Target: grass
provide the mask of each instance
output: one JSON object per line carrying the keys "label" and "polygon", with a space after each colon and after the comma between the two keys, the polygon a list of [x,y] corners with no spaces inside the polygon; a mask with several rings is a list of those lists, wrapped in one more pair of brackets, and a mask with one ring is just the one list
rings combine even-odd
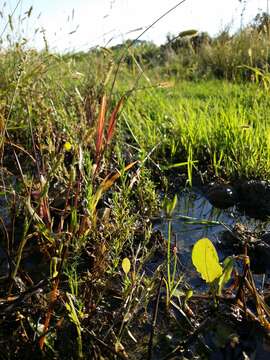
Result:
{"label": "grass", "polygon": [[145,91],[135,94],[124,110],[122,120],[123,127],[127,129],[133,145],[138,148],[138,153],[145,154],[154,149],[151,159],[162,167],[168,167],[185,161],[193,162],[195,167],[203,171],[208,170],[215,174],[229,179],[244,178],[269,178],[269,133],[270,129],[268,118],[269,100],[267,96],[263,96],[263,90],[253,84],[235,84],[224,81],[206,81],[197,83],[183,82],[170,89],[158,89]]}

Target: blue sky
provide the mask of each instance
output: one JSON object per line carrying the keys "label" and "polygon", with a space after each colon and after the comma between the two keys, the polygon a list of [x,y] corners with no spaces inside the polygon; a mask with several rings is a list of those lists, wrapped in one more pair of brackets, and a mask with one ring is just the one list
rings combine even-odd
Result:
{"label": "blue sky", "polygon": [[[44,46],[40,29],[45,29],[47,39],[51,50],[60,51],[86,50],[93,46],[119,43],[126,39],[138,36],[142,30],[132,31],[139,28],[143,29],[176,4],[178,0],[7,0],[3,10],[4,18],[0,23],[0,32],[4,28],[8,13],[12,12],[18,3],[20,4],[14,14],[14,27],[17,31],[17,35],[27,38],[32,46],[40,48]],[[238,0],[186,0],[184,4],[180,6],[157,24],[145,35],[143,39],[151,40],[159,44],[164,42],[168,33],[176,34],[184,30],[194,28],[200,31],[206,31],[213,35],[229,24],[233,30],[239,28],[241,21],[241,13],[244,5]],[[247,0],[246,9],[243,16],[244,23],[249,22],[259,10],[266,10],[267,0]],[[23,17],[24,13],[33,5],[32,15],[19,26],[18,21],[19,16]],[[0,11],[3,7],[4,0],[0,0]],[[8,26],[5,35],[10,31]],[[37,34],[33,33],[39,28]]]}

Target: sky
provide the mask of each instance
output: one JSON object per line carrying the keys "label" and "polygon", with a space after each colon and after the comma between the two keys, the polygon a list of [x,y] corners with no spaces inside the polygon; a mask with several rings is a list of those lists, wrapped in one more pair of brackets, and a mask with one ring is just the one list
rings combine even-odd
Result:
{"label": "sky", "polygon": [[[40,49],[44,48],[43,32],[45,34],[50,50],[59,52],[84,51],[96,46],[108,46],[117,44],[127,39],[136,38],[148,26],[168,10],[176,5],[180,1],[174,0],[5,0],[0,0],[0,11],[4,14],[0,21],[0,36],[3,32],[2,38],[9,34],[15,40],[19,37],[27,39],[30,46]],[[260,11],[266,11],[268,0],[185,0],[182,4],[161,20],[141,38],[152,41],[158,44],[164,43],[168,33],[175,35],[184,30],[193,29],[200,31],[206,31],[212,35],[218,34],[221,30],[228,26],[234,31],[240,28],[241,22],[246,25]],[[8,14],[13,14],[13,27],[16,31],[11,31],[8,21]],[[24,14],[33,6],[30,18]],[[246,3],[244,11],[242,3]],[[26,18],[20,23],[19,19]]]}

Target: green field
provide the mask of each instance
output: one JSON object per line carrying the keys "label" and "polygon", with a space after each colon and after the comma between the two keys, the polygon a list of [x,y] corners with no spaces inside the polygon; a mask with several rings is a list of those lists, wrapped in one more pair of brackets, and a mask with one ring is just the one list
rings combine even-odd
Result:
{"label": "green field", "polygon": [[183,162],[194,162],[194,167],[200,169],[207,169],[216,174],[230,179],[235,178],[269,178],[269,98],[263,94],[261,89],[255,85],[245,84],[235,84],[214,80],[216,81],[185,82],[176,82],[171,89],[154,89],[139,92],[131,98],[123,112],[122,121],[132,135],[132,139],[139,150],[145,154],[153,150],[153,157],[164,167]]}

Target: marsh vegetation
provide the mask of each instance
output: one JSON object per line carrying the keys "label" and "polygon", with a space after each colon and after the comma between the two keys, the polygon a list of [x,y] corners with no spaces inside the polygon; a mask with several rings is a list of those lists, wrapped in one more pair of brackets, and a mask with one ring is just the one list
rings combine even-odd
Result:
{"label": "marsh vegetation", "polygon": [[[24,39],[1,47],[0,58],[0,315],[0,357],[4,359],[197,359],[245,359],[256,352],[257,356],[269,356],[269,334],[270,324],[268,266],[270,258],[269,228],[270,198],[270,125],[269,20],[267,14],[259,14],[250,25],[233,35],[224,30],[216,38],[190,31],[171,38],[161,48],[143,41],[132,41],[107,49],[96,49],[85,53],[59,54],[51,53],[47,43],[43,52],[30,49]],[[198,252],[191,258],[191,247],[201,238],[211,238],[199,243],[207,257],[198,260]],[[12,16],[6,25],[12,29]],[[216,207],[229,207],[221,211]]]}

